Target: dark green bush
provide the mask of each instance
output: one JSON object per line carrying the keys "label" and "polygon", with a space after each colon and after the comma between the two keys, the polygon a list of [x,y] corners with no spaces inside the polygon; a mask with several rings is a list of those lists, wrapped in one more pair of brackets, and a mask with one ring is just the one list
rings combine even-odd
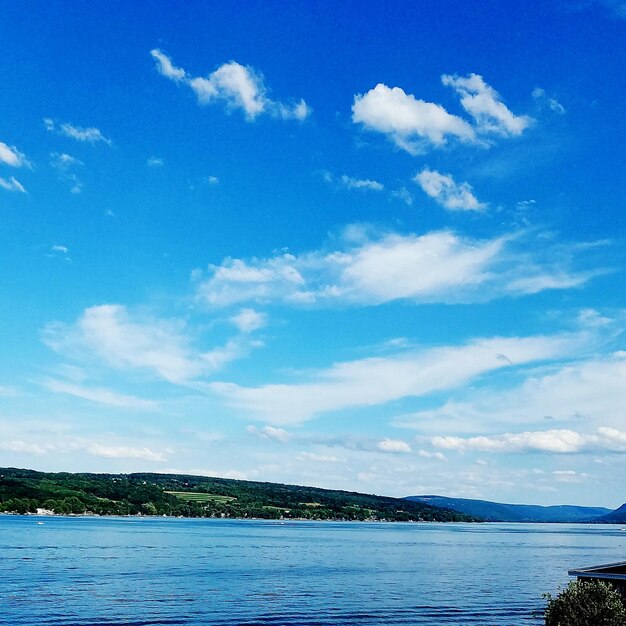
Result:
{"label": "dark green bush", "polygon": [[545,612],[545,626],[626,626],[626,611],[621,594],[610,585],[599,581],[573,581],[555,597],[545,594],[547,601]]}

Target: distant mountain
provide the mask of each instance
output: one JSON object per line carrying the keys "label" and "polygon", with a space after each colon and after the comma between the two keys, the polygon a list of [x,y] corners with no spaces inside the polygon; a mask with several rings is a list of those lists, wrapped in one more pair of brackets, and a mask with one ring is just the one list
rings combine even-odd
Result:
{"label": "distant mountain", "polygon": [[626,503],[621,506],[615,510],[594,520],[595,522],[602,523],[621,523],[626,524]]}
{"label": "distant mountain", "polygon": [[478,500],[447,497],[432,495],[424,496],[410,496],[405,499],[412,501],[452,510],[489,521],[512,522],[594,522],[615,514],[621,511],[621,519],[616,519],[616,524],[626,520],[626,504],[616,511],[601,507],[587,507],[566,505],[556,506],[548,506],[509,504]]}

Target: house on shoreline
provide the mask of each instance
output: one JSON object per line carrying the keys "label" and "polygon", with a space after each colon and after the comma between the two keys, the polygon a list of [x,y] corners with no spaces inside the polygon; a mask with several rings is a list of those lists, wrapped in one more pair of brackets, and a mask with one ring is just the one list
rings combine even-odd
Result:
{"label": "house on shoreline", "polygon": [[587,580],[599,581],[609,583],[619,590],[622,594],[626,596],[626,561],[590,567],[569,570],[568,573],[571,576],[576,576],[578,581]]}

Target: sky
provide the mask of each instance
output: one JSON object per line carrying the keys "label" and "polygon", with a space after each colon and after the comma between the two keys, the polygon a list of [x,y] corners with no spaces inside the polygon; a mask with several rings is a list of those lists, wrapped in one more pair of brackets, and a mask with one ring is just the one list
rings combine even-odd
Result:
{"label": "sky", "polygon": [[626,499],[626,179],[624,95],[626,90],[626,4],[620,0],[325,2],[47,2],[3,3],[0,19],[0,437],[0,465],[50,471],[177,472],[317,486],[396,496],[431,494],[524,503],[620,506]]}

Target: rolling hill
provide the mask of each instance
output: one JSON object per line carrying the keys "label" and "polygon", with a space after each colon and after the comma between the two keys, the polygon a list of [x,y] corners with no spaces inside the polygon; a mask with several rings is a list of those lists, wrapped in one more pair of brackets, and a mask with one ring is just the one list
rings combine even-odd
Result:
{"label": "rolling hill", "polygon": [[[409,496],[407,500],[444,508],[461,513],[495,522],[583,522],[600,521],[597,519],[615,513],[609,509],[601,507],[587,507],[568,505],[546,506],[498,503],[489,501],[458,498],[451,498],[433,495]],[[622,518],[626,521],[626,506],[625,504]]]}
{"label": "rolling hill", "polygon": [[61,514],[134,515],[166,515],[170,516],[287,519],[391,521],[477,521],[473,517],[424,503],[395,498],[302,486],[177,474],[136,473],[130,474],[47,473],[24,469],[0,468],[0,512],[17,513],[29,513],[41,508]]}

